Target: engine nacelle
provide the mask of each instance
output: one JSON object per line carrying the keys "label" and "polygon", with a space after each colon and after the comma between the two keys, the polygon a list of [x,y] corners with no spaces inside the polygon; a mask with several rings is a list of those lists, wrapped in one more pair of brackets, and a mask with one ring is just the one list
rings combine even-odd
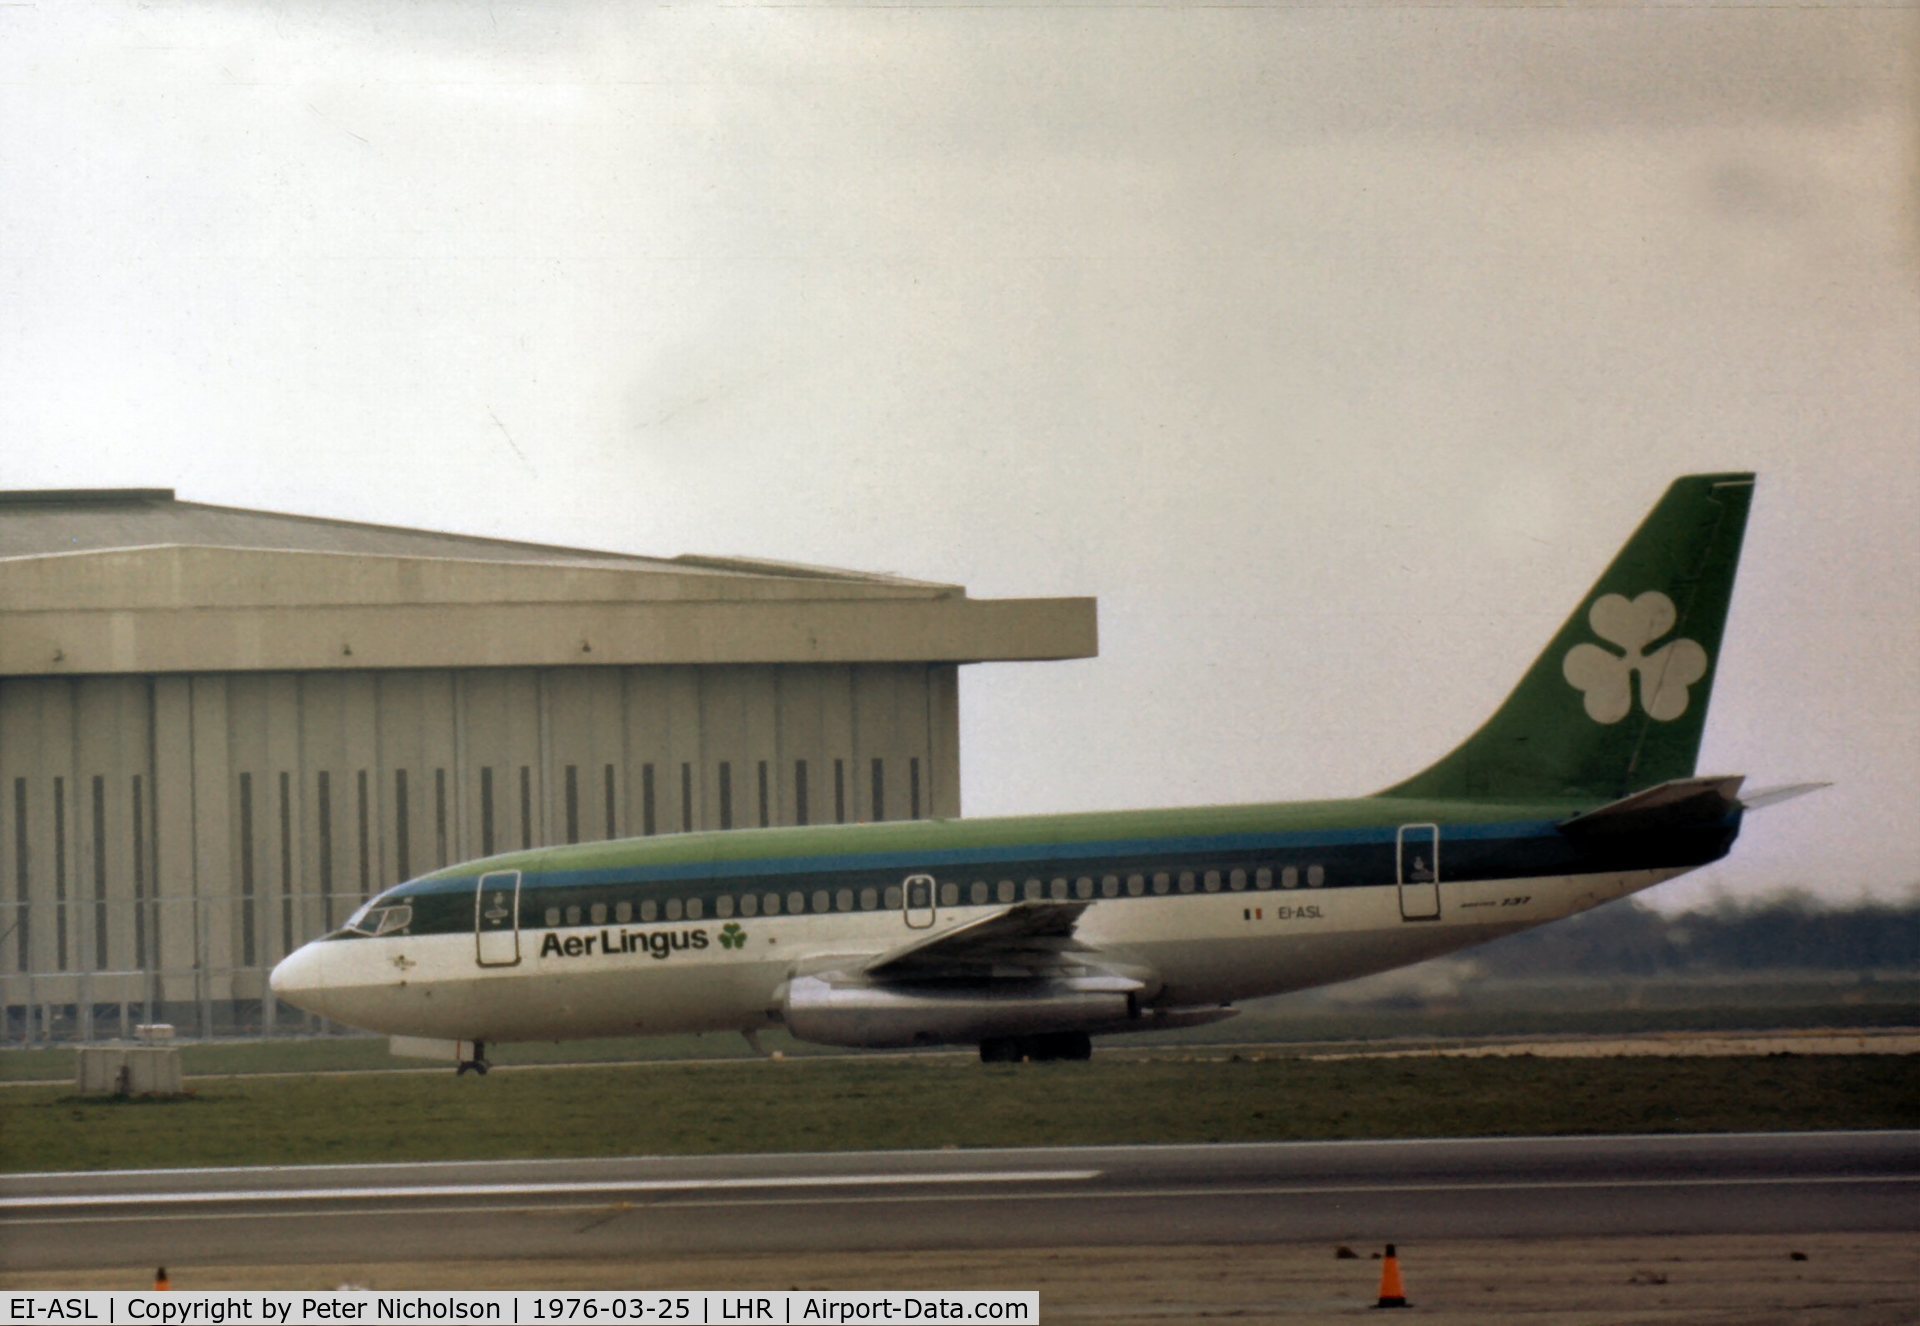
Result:
{"label": "engine nacelle", "polygon": [[782,1007],[787,1028],[799,1039],[838,1046],[882,1048],[974,1043],[987,1039],[1079,1030],[1126,1021],[1132,1014],[1132,1000],[1142,984],[1123,977],[1093,976],[995,987],[923,986],[910,989],[835,981],[818,975],[792,979]]}

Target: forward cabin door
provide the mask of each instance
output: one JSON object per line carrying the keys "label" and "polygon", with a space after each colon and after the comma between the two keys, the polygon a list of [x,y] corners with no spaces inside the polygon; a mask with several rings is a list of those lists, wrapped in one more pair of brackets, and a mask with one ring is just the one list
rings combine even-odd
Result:
{"label": "forward cabin door", "polygon": [[1397,857],[1399,904],[1403,921],[1437,920],[1441,913],[1438,886],[1440,877],[1439,830],[1437,824],[1402,825],[1398,832]]}
{"label": "forward cabin door", "polygon": [[477,882],[475,890],[475,926],[477,963],[485,967],[517,965],[520,961],[518,921],[521,871],[499,871],[483,875]]}
{"label": "forward cabin door", "polygon": [[931,875],[918,874],[907,877],[903,882],[902,898],[905,924],[911,928],[927,928],[933,925],[935,918],[935,881]]}

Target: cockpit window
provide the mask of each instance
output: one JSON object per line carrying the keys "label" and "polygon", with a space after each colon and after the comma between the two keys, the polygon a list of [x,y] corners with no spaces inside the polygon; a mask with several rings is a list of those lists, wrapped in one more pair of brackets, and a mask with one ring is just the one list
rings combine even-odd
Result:
{"label": "cockpit window", "polygon": [[376,899],[364,905],[342,927],[348,932],[374,937],[404,932],[412,920],[412,906],[404,902],[392,903]]}

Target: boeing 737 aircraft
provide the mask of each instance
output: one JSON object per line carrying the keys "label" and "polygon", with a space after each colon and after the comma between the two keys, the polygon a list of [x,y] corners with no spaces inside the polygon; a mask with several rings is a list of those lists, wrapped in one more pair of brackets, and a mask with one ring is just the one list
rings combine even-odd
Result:
{"label": "boeing 737 aircraft", "polygon": [[1694,775],[1753,485],[1752,474],[1712,474],[1676,480],[1497,712],[1456,750],[1402,783],[1360,799],[1088,814],[690,833],[516,852],[439,870],[381,892],[339,929],[291,953],[271,975],[280,998],[351,1026],[439,1042],[461,1070],[487,1068],[486,1047],[497,1042],[783,1027],[804,1041],[859,1048],[977,1043],[983,1060],[1086,1059],[1095,1035],[1193,1025],[1231,1016],[1234,1001],[1323,985],[1425,959],[1571,915],[1715,862],[1731,849],[1746,810],[1807,788],[1741,797],[1742,777]]}

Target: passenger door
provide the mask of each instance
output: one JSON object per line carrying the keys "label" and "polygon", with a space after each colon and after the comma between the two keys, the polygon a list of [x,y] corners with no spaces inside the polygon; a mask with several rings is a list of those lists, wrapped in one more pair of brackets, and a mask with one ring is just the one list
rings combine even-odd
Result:
{"label": "passenger door", "polygon": [[1398,831],[1397,866],[1400,911],[1404,921],[1439,920],[1441,911],[1438,887],[1440,875],[1439,848],[1439,831],[1437,823],[1402,825]]}
{"label": "passenger door", "polygon": [[917,874],[907,877],[903,882],[902,900],[904,921],[909,928],[927,928],[933,926],[935,919],[935,881],[931,875]]}
{"label": "passenger door", "polygon": [[475,887],[475,915],[476,957],[478,965],[487,967],[517,965],[520,960],[518,923],[521,871],[496,871],[481,876]]}

